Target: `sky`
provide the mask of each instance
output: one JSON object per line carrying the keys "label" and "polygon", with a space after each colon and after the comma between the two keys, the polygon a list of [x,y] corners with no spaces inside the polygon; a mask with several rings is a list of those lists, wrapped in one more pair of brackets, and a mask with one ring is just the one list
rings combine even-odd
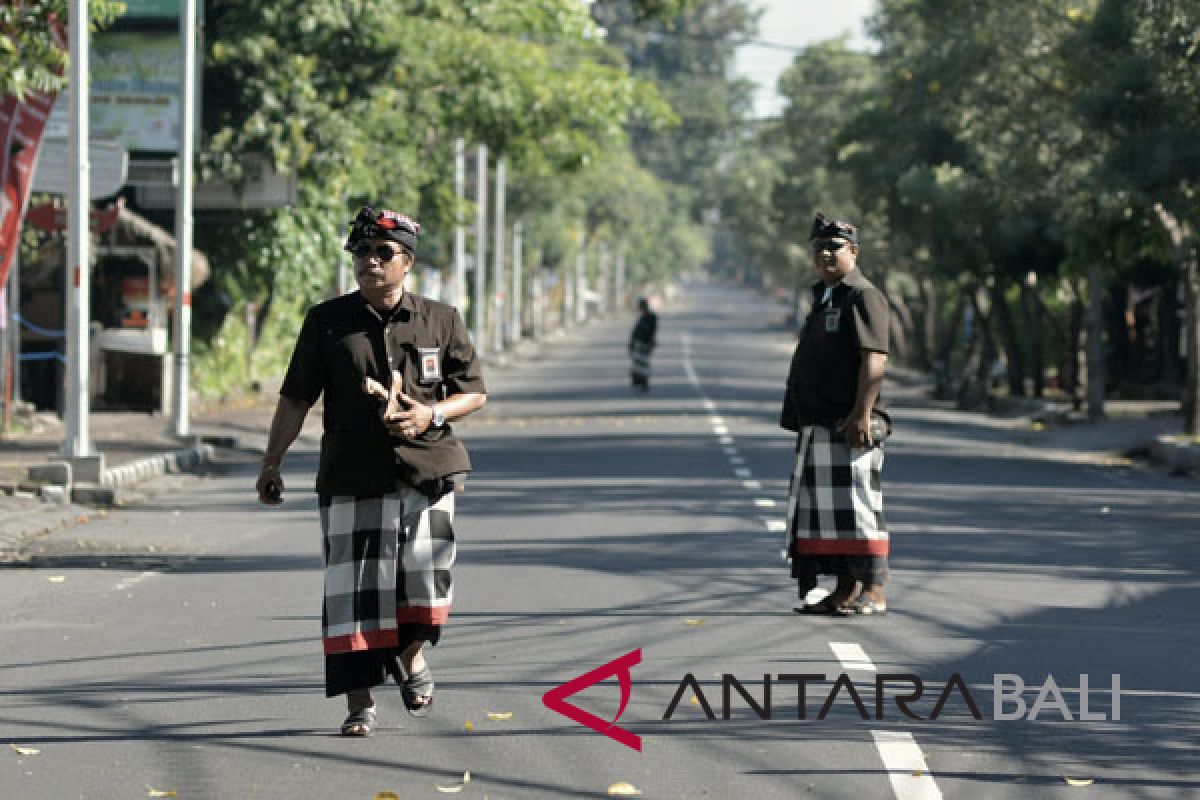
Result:
{"label": "sky", "polygon": [[[846,33],[851,35],[851,46],[867,49],[871,45],[863,29],[864,19],[875,10],[876,0],[751,0],[751,5],[763,9],[757,39],[775,45],[785,45],[799,48]],[[774,89],[776,81],[795,56],[794,51],[762,46],[746,45],[739,49],[735,62],[737,74],[760,84],[755,99],[755,117],[776,116],[781,110],[781,101]]]}

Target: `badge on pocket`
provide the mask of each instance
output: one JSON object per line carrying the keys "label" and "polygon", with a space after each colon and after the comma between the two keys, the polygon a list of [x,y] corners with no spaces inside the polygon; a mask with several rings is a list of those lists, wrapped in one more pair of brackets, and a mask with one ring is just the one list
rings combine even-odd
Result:
{"label": "badge on pocket", "polygon": [[442,381],[440,362],[440,348],[418,348],[420,371],[420,383],[425,384],[432,384]]}
{"label": "badge on pocket", "polygon": [[841,313],[840,309],[831,308],[825,310],[824,314],[825,332],[830,333],[836,333],[839,329],[840,317]]}

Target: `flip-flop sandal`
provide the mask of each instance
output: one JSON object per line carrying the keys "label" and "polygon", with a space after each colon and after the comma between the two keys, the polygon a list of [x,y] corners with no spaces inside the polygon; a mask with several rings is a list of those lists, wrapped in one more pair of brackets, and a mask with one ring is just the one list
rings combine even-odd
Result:
{"label": "flip-flop sandal", "polygon": [[[401,691],[404,704],[411,716],[418,717],[426,717],[430,712],[433,704],[435,683],[429,666],[427,662],[424,667],[408,675],[401,684]],[[417,701],[423,696],[428,699],[423,703]]]}
{"label": "flip-flop sandal", "polygon": [[850,613],[857,615],[886,615],[888,610],[887,605],[888,604],[866,599],[860,599],[848,607]]}
{"label": "flip-flop sandal", "polygon": [[351,711],[342,724],[340,730],[341,736],[354,737],[366,737],[372,734],[377,714],[375,706],[371,706]]}
{"label": "flip-flop sandal", "polygon": [[836,604],[832,595],[828,595],[818,602],[794,607],[794,611],[799,614],[818,615],[848,616],[850,612],[846,611],[846,606]]}

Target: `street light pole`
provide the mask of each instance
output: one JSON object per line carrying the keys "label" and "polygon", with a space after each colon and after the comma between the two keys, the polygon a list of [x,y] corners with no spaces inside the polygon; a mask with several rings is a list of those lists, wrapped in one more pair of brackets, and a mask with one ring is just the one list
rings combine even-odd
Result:
{"label": "street light pole", "polygon": [[485,343],[486,257],[487,146],[480,144],[476,152],[476,229],[475,233],[476,245],[474,271],[474,299],[473,303],[474,345],[477,352],[483,352]]}
{"label": "street light pole", "polygon": [[72,0],[69,12],[69,61],[70,103],[69,145],[73,175],[68,198],[68,236],[66,368],[64,403],[65,440],[64,455],[69,458],[84,458],[94,455],[89,433],[89,402],[90,242],[89,238],[90,212],[89,117],[88,113],[89,91],[88,69],[90,16],[86,0]]}
{"label": "street light pole", "polygon": [[454,262],[454,283],[455,291],[453,302],[461,314],[465,314],[466,298],[465,231],[462,215],[462,210],[465,194],[465,140],[460,137],[455,140],[455,170],[454,175],[455,207],[454,248],[453,254]]}
{"label": "street light pole", "polygon": [[175,435],[183,437],[190,435],[190,371],[191,269],[193,246],[193,160],[195,119],[196,37],[196,0],[184,0],[181,7],[180,32],[183,56],[182,96],[180,122],[179,181],[176,210],[175,355]]}
{"label": "street light pole", "polygon": [[493,337],[492,347],[496,353],[504,350],[505,326],[504,302],[505,214],[506,186],[506,165],[504,157],[497,158],[496,171],[494,234],[495,238],[493,254]]}
{"label": "street light pole", "polygon": [[514,345],[520,340],[522,331],[522,307],[523,303],[522,268],[522,241],[523,229],[521,221],[516,221],[513,226],[512,259],[512,286],[509,339]]}

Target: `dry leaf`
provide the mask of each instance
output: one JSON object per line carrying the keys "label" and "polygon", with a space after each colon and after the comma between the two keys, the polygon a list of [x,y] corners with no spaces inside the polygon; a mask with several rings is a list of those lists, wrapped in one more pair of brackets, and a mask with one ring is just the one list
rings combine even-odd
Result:
{"label": "dry leaf", "polygon": [[693,694],[691,697],[690,704],[693,705],[699,705],[699,699],[697,695]]}
{"label": "dry leaf", "polygon": [[375,794],[373,800],[400,800],[399,795],[390,791],[382,791]]}
{"label": "dry leaf", "polygon": [[921,770],[915,770],[912,772],[912,776],[917,777],[923,777],[925,774],[925,772]]}
{"label": "dry leaf", "polygon": [[10,747],[19,755],[24,756],[30,756],[40,754],[40,749],[35,748],[23,747],[13,744]]}
{"label": "dry leaf", "polygon": [[510,720],[514,716],[513,712],[489,712],[486,713],[488,718],[493,721],[503,721]]}
{"label": "dry leaf", "polygon": [[147,786],[147,796],[154,798],[173,798],[177,796],[177,792],[174,790],[160,790]]}
{"label": "dry leaf", "polygon": [[473,731],[475,726],[471,720],[466,720],[463,727],[467,731]]}
{"label": "dry leaf", "polygon": [[621,781],[611,784],[607,790],[607,794],[611,796],[639,796],[643,793],[630,783]]}
{"label": "dry leaf", "polygon": [[445,786],[439,785],[435,785],[436,791],[443,793],[459,793],[465,788],[463,784],[458,784],[456,785]]}
{"label": "dry leaf", "polygon": [[685,625],[692,626],[700,626],[705,624],[705,620],[696,618],[685,619]]}
{"label": "dry leaf", "polygon": [[1067,777],[1064,776],[1066,783],[1071,786],[1078,787],[1084,787],[1093,785],[1095,779],[1079,779]]}
{"label": "dry leaf", "polygon": [[1035,431],[1041,431],[1045,429],[1045,424],[1040,422],[1034,422],[1031,427]]}
{"label": "dry leaf", "polygon": [[60,575],[56,575],[52,576],[48,576],[47,580],[52,583],[61,583],[66,580],[66,576]]}

